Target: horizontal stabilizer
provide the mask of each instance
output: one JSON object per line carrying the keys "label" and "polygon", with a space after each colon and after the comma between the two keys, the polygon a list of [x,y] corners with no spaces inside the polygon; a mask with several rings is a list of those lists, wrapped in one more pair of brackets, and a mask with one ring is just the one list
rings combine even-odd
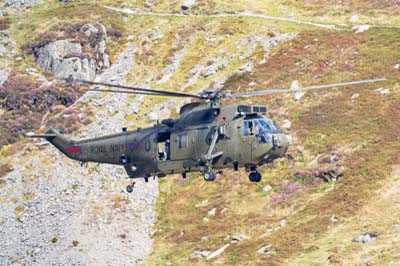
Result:
{"label": "horizontal stabilizer", "polygon": [[25,134],[26,137],[33,138],[53,138],[57,136],[56,134],[31,134],[27,133],[29,134]]}

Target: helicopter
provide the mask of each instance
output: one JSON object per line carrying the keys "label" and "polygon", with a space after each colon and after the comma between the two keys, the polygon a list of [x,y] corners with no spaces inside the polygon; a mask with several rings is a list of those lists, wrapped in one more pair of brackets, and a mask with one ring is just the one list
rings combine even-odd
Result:
{"label": "helicopter", "polygon": [[128,176],[133,181],[125,188],[128,193],[132,192],[135,184],[134,179],[143,177],[146,183],[150,177],[164,177],[171,174],[181,174],[184,179],[189,172],[200,171],[205,181],[214,181],[216,177],[216,171],[225,168],[232,168],[237,172],[242,166],[249,173],[248,177],[251,182],[260,182],[262,177],[257,167],[271,162],[278,158],[283,157],[292,143],[292,137],[284,133],[272,119],[266,117],[267,111],[267,106],[241,103],[226,105],[221,104],[222,99],[243,98],[256,96],[298,92],[363,84],[384,81],[385,78],[371,79],[290,89],[275,89],[238,93],[225,93],[217,91],[206,91],[202,93],[196,94],[140,88],[109,83],[80,80],[72,81],[91,85],[108,87],[117,89],[87,89],[90,91],[190,98],[198,100],[182,106],[178,117],[174,119],[166,119],[152,126],[131,131],[124,127],[120,133],[76,141],[67,138],[54,128],[50,128],[45,134],[37,135],[31,134],[26,136],[33,138],[44,138],[68,157],[83,163],[92,162],[119,165],[124,167]]}

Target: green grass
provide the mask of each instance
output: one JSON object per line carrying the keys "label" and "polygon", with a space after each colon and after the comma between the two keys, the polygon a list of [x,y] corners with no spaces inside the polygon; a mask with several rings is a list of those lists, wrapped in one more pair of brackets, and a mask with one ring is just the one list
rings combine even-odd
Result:
{"label": "green grass", "polygon": [[[370,89],[378,86],[364,86],[363,90],[352,88],[329,92],[309,93],[299,102],[295,102],[289,97],[260,97],[248,101],[259,103],[270,102],[270,108],[290,119],[293,125],[291,132],[304,147],[305,153],[297,153],[294,146],[295,162],[279,161],[270,169],[263,170],[265,180],[259,185],[250,184],[243,172],[238,175],[228,171],[213,184],[205,184],[199,176],[188,182],[181,182],[178,177],[166,179],[160,185],[160,196],[157,206],[157,220],[155,228],[162,231],[155,235],[153,252],[147,261],[148,265],[165,264],[168,260],[177,265],[206,265],[203,261],[190,260],[188,256],[182,256],[182,251],[215,250],[223,245],[225,237],[239,232],[248,235],[250,239],[229,248],[217,259],[218,263],[231,263],[239,265],[285,265],[289,259],[296,261],[297,256],[304,253],[315,254],[314,259],[321,255],[322,250],[311,248],[322,241],[324,245],[331,246],[324,241],[327,227],[331,222],[330,218],[334,213],[344,222],[368,204],[369,198],[374,196],[387,179],[392,163],[400,163],[397,154],[399,147],[396,135],[400,127],[397,122],[399,94],[393,92],[400,75],[394,69],[399,51],[397,30],[381,30],[375,29],[358,36],[350,32],[304,31],[299,38],[276,49],[267,63],[256,68],[253,72],[232,77],[226,84],[226,90],[240,86],[245,89],[248,82],[254,80],[259,84],[256,89],[268,87],[288,87],[293,79],[299,79],[302,85],[343,81],[385,75],[389,80],[388,86],[392,89],[392,95],[382,97]],[[295,171],[309,168],[308,164],[319,154],[329,154],[333,151],[338,151],[345,169],[345,176],[337,184],[323,184],[305,194],[296,195],[288,205],[271,207],[270,196],[277,191],[279,185],[288,182]],[[277,254],[265,260],[255,252],[265,243],[271,243]],[[226,207],[228,211],[225,216],[217,216],[206,223],[202,220],[213,207],[217,207],[217,212]],[[288,219],[288,225],[260,239],[269,228],[275,228],[282,218]],[[261,189],[265,184],[272,184],[272,192],[262,194]],[[390,251],[382,252],[381,261],[387,261]],[[196,208],[195,205],[208,199],[208,206]],[[360,93],[359,99],[353,102],[349,99],[356,92]],[[205,244],[200,241],[204,235],[212,239]],[[346,252],[345,260],[351,261],[351,252]],[[324,65],[324,61],[336,61],[332,66]],[[316,260],[305,260],[307,265],[313,265]],[[347,49],[347,53],[341,56],[341,49]]]}
{"label": "green grass", "polygon": [[[188,72],[197,64],[206,64],[211,58],[235,56],[224,68],[209,78],[200,77],[193,87],[187,88],[186,92],[194,92],[205,86],[212,86],[215,79],[232,74],[249,59],[241,61],[237,58],[240,53],[236,47],[239,40],[255,35],[268,36],[273,28],[286,33],[301,33],[298,38],[271,50],[269,62],[255,67],[252,72],[232,76],[225,84],[225,90],[247,90],[249,81],[256,81],[255,91],[270,88],[289,87],[293,80],[299,80],[302,85],[309,85],[384,76],[390,81],[384,85],[392,90],[390,95],[382,96],[373,91],[376,85],[306,94],[300,101],[294,101],[292,96],[260,97],[245,100],[249,103],[267,103],[277,121],[291,120],[292,126],[289,133],[295,135],[298,143],[289,150],[295,158],[293,162],[282,158],[269,167],[262,168],[263,180],[258,184],[251,184],[243,170],[238,173],[228,170],[213,183],[205,183],[198,174],[191,174],[185,181],[177,176],[160,179],[160,194],[156,207],[157,214],[153,250],[146,265],[164,265],[168,262],[178,265],[288,265],[324,265],[328,256],[351,265],[363,250],[351,243],[351,237],[359,231],[377,228],[386,233],[393,221],[388,219],[376,223],[367,218],[364,222],[355,215],[361,213],[361,217],[368,217],[368,207],[376,214],[375,219],[379,220],[380,210],[389,206],[393,199],[389,197],[382,206],[378,204],[379,192],[384,191],[392,165],[399,164],[399,84],[400,72],[393,68],[400,56],[399,30],[375,28],[357,35],[350,31],[319,30],[314,27],[255,18],[158,17],[131,15],[125,20],[123,15],[103,8],[99,5],[77,2],[64,6],[56,2],[47,1],[30,11],[19,21],[10,21],[18,46],[35,41],[38,36],[59,26],[85,21],[100,21],[108,26],[120,28],[124,34],[121,43],[110,40],[110,50],[114,57],[122,50],[129,35],[139,47],[135,59],[136,64],[129,76],[129,83],[137,85],[152,76],[151,86],[156,89],[177,90],[185,84],[190,76]],[[304,7],[292,1],[254,1],[251,6],[246,2],[199,1],[194,13],[230,12],[253,8],[257,12],[279,16],[284,8],[287,15],[294,11],[296,16],[307,20],[325,9],[317,1],[311,1]],[[333,184],[322,183],[313,189],[307,189],[307,183],[294,179],[294,173],[300,169],[310,169],[309,163],[319,154],[329,156],[331,152],[338,152],[345,171],[343,179]],[[209,262],[188,259],[194,250],[215,250],[230,241],[229,236],[244,234],[250,238],[232,245],[216,260]],[[124,118],[130,127],[141,127],[147,124],[143,116],[157,104],[161,104],[168,99],[146,97],[138,115],[128,115]],[[168,58],[184,47],[186,51],[178,68],[167,83],[158,85],[155,79],[169,63]],[[295,181],[305,192],[275,206],[270,198],[281,191],[280,185]],[[397,249],[388,245],[364,252],[384,265],[396,258]],[[378,8],[376,12],[360,12],[360,22],[379,14],[372,22],[392,24],[398,20],[394,16],[383,22],[381,14],[390,14],[388,8]],[[326,13],[324,22],[344,23],[351,14],[345,12],[345,8],[338,7],[338,14]],[[158,0],[151,9],[158,12],[177,11],[180,3]],[[150,9],[143,6],[145,1],[112,2],[107,0],[96,3]],[[255,252],[266,243],[271,243],[277,253],[270,258],[264,258]],[[340,225],[333,234],[327,232],[332,214],[338,215]],[[110,198],[112,206],[119,209],[125,204],[124,198]],[[162,33],[162,38],[152,42],[148,29]],[[207,222],[202,220],[213,207],[218,213]],[[103,206],[95,205],[92,211],[94,215],[103,213]],[[205,37],[225,37],[215,43],[207,42]],[[0,153],[8,158],[14,154],[4,147]],[[285,227],[276,230],[282,218],[289,222]],[[269,183],[273,189],[266,194],[261,189]],[[253,56],[259,58],[263,56],[259,46]],[[361,94],[354,102],[350,100],[354,93]],[[30,56],[23,63],[34,64]],[[18,207],[16,217],[25,211]],[[23,71],[25,64],[15,69]],[[175,45],[177,36],[182,40]],[[387,244],[394,240],[388,237]],[[338,243],[345,238],[344,244]]]}

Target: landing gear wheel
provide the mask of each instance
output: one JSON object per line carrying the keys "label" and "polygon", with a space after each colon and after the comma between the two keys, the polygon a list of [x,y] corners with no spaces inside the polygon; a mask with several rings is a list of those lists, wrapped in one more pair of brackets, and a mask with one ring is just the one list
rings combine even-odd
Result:
{"label": "landing gear wheel", "polygon": [[132,193],[133,191],[134,184],[135,183],[131,184],[126,187],[126,191],[129,193]]}
{"label": "landing gear wheel", "polygon": [[262,177],[261,178],[261,174],[257,171],[254,171],[250,173],[249,176],[249,180],[252,182],[260,182]]}
{"label": "landing gear wheel", "polygon": [[212,171],[213,170],[209,168],[208,170],[203,173],[203,178],[204,176],[205,181],[214,181],[216,177],[216,174]]}
{"label": "landing gear wheel", "polygon": [[234,171],[238,171],[239,170],[239,166],[238,162],[234,162],[233,167],[234,165]]}

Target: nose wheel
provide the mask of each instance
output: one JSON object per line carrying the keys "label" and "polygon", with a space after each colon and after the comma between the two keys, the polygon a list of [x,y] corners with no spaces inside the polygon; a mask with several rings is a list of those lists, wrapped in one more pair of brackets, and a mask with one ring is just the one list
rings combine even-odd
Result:
{"label": "nose wheel", "polygon": [[208,168],[203,174],[203,176],[206,182],[207,181],[214,181],[216,177],[216,175],[214,171],[210,168]]}
{"label": "nose wheel", "polygon": [[260,182],[262,177],[260,173],[257,171],[252,171],[249,175],[249,180],[252,182]]}
{"label": "nose wheel", "polygon": [[126,191],[129,193],[132,193],[133,191],[133,187],[134,189],[135,182],[132,182],[132,184],[130,184],[126,187]]}

